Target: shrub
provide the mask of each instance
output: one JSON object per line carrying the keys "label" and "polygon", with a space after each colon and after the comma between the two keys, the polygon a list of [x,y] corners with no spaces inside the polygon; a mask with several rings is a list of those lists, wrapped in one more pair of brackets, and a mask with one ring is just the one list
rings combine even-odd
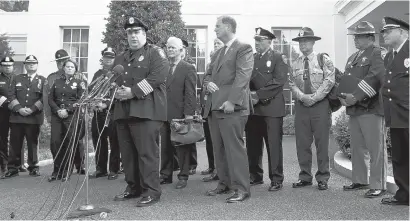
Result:
{"label": "shrub", "polygon": [[286,135],[295,135],[295,130],[294,119],[294,115],[288,115],[284,117],[283,122],[283,134]]}
{"label": "shrub", "polygon": [[[351,157],[350,135],[349,129],[348,126],[349,117],[344,110],[336,119],[335,121],[335,125],[333,125],[332,130],[333,131],[335,140],[343,154],[350,159]],[[390,132],[389,128],[386,128],[385,133],[386,131],[386,142],[388,155],[390,158],[391,154],[391,147]]]}

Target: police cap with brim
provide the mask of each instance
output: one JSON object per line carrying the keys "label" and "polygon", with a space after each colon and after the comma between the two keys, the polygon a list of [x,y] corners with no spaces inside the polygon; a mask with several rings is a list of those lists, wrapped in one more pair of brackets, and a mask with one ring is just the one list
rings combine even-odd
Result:
{"label": "police cap with brim", "polygon": [[104,49],[101,53],[103,57],[111,58],[115,58],[116,54],[116,52],[110,47],[108,47]]}
{"label": "police cap with brim", "polygon": [[315,41],[317,41],[321,39],[321,37],[315,36],[313,30],[311,28],[307,27],[303,27],[299,32],[298,36],[297,37],[292,39],[292,41],[300,41],[302,39],[311,39]]}
{"label": "police cap with brim", "polygon": [[30,56],[27,56],[24,62],[24,64],[36,64],[38,63],[38,59],[33,55],[28,55]]}
{"label": "police cap with brim", "polygon": [[131,17],[130,17],[125,21],[124,28],[126,30],[137,30],[138,28],[142,28],[146,31],[150,30],[149,29],[148,26],[143,23],[142,21],[137,18]]}
{"label": "police cap with brim", "polygon": [[256,31],[254,38],[256,40],[271,40],[276,38],[276,36],[274,34],[267,30],[260,27],[256,28],[255,29],[255,33]]}
{"label": "police cap with brim", "polygon": [[69,59],[70,57],[66,50],[62,49],[59,49],[61,50],[56,51],[55,56],[55,60],[52,61],[57,61]]}
{"label": "police cap with brim", "polygon": [[348,34],[349,35],[372,35],[376,34],[376,32],[374,27],[370,22],[364,21],[362,21],[355,27],[353,32]]}
{"label": "police cap with brim", "polygon": [[398,28],[401,28],[408,31],[409,29],[409,24],[406,22],[396,18],[390,17],[384,17],[382,23],[383,23],[383,27],[381,31],[382,34],[385,30],[386,30]]}
{"label": "police cap with brim", "polygon": [[11,57],[7,56],[3,58],[0,62],[1,65],[4,66],[10,66],[14,65],[14,61]]}

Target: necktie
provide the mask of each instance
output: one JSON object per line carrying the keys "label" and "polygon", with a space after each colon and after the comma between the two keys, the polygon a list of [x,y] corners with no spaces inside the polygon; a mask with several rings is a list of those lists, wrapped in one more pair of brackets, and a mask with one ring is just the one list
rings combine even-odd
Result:
{"label": "necktie", "polygon": [[303,76],[304,82],[304,93],[307,94],[312,94],[311,85],[310,75],[309,68],[309,64],[308,59],[309,58],[305,57],[304,62],[304,72]]}
{"label": "necktie", "polygon": [[225,54],[225,53],[227,46],[224,46],[221,51],[220,56],[219,54],[218,64],[218,66],[221,62]]}
{"label": "necktie", "polygon": [[355,62],[357,59],[362,53],[362,51],[359,51],[356,55],[352,62]]}
{"label": "necktie", "polygon": [[394,51],[393,54],[393,59],[396,57],[397,53],[397,51]]}
{"label": "necktie", "polygon": [[172,76],[173,74],[175,64],[173,63],[171,63],[170,66],[169,72],[169,76]]}

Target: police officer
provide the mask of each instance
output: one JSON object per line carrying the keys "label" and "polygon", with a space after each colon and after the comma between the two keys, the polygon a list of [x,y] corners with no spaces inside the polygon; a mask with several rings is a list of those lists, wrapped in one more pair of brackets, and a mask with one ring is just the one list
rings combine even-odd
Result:
{"label": "police officer", "polygon": [[[100,102],[94,111],[94,116],[92,120],[92,128],[91,126],[93,144],[96,151],[95,157],[96,167],[96,172],[90,177],[96,178],[103,177],[108,175],[108,180],[113,180],[118,178],[118,174],[120,167],[120,154],[115,126],[110,114],[109,119],[108,128],[104,127],[106,119],[109,114],[111,110],[108,109],[109,105],[109,102]],[[116,53],[111,47],[107,47],[101,52],[102,56],[102,62],[103,68],[99,70],[94,74],[92,82],[93,82],[101,76],[112,70]],[[110,147],[111,150],[109,160],[109,166],[110,174],[107,174],[108,150],[108,143],[107,139],[109,139]],[[91,91],[95,84],[89,87],[90,92]]]}
{"label": "police officer", "polygon": [[[48,123],[51,123],[51,118],[52,114],[50,106],[48,102],[48,95],[50,92],[50,90],[54,83],[56,79],[58,79],[64,74],[63,67],[64,62],[70,59],[70,57],[68,53],[64,49],[60,49],[56,51],[55,56],[55,60],[57,67],[57,71],[50,74],[47,78],[46,86],[44,87],[43,98],[44,108],[44,112],[46,119]],[[77,169],[77,172],[81,174],[85,174],[85,170],[81,164],[84,154],[84,147],[82,141],[79,141],[79,148],[81,157],[78,163],[78,160],[75,161],[75,165]],[[54,146],[53,142],[50,142],[50,149],[54,160],[55,158],[56,152],[59,148],[59,146]],[[79,72],[74,74],[79,75]]]}
{"label": "police officer", "polygon": [[390,17],[385,17],[383,22],[384,24],[382,31],[384,42],[394,49],[385,56],[384,63],[386,70],[382,90],[386,126],[390,128],[390,132],[392,148],[392,161],[394,178],[398,189],[393,197],[381,199],[383,204],[394,205],[409,205],[409,69],[410,65],[409,50],[409,24],[401,20]]}
{"label": "police officer", "polygon": [[79,113],[82,111],[77,110],[76,104],[83,94],[84,90],[86,89],[85,82],[81,79],[75,77],[75,74],[78,70],[78,66],[76,62],[69,59],[64,62],[62,67],[64,72],[55,81],[50,90],[48,97],[52,115],[51,118],[51,139],[52,145],[58,149],[55,150],[54,169],[52,175],[47,179],[51,182],[57,179],[61,179],[64,181],[68,178],[72,170],[73,169],[68,166],[73,164],[73,156],[75,161],[81,161],[80,151],[78,147],[78,143],[84,136],[84,127],[81,114]]}
{"label": "police officer", "polygon": [[283,124],[283,118],[286,114],[285,109],[285,102],[283,92],[283,88],[287,79],[288,67],[284,62],[280,53],[274,51],[270,48],[272,40],[276,38],[274,34],[260,27],[256,29],[255,40],[255,47],[257,52],[254,56],[254,66],[250,86],[251,93],[254,106],[254,113],[250,115],[246,127],[246,142],[250,175],[250,181],[251,185],[263,184],[263,170],[262,166],[263,146],[263,140],[265,142],[268,155],[269,173],[269,178],[272,180],[268,191],[274,191],[282,189],[283,175],[283,152],[282,148]]}
{"label": "police officer", "polygon": [[[350,56],[345,67],[345,76],[342,77],[339,87],[342,97],[340,100],[342,105],[346,106],[346,112],[349,116],[349,121],[350,141],[352,156],[352,184],[343,186],[343,190],[355,190],[368,188],[370,182],[370,190],[367,191],[364,196],[370,198],[381,196],[386,192],[386,185],[387,155],[385,147],[383,116],[383,108],[380,94],[381,80],[385,71],[380,47],[374,45],[375,37],[376,32],[373,25],[366,21],[361,21],[355,28],[353,33],[355,45],[358,51]],[[350,91],[344,87],[345,82],[352,86],[356,83],[345,80],[351,76],[358,80],[357,86]],[[370,158],[370,181],[368,177],[368,168],[366,164],[366,157],[368,151]]]}
{"label": "police officer", "polygon": [[330,177],[328,149],[329,145],[329,132],[331,124],[331,112],[328,100],[325,98],[335,84],[335,69],[332,62],[328,56],[324,56],[324,62],[323,70],[320,66],[317,57],[318,53],[313,50],[314,43],[322,38],[315,36],[312,28],[304,27],[300,31],[297,37],[291,40],[299,42],[299,47],[302,54],[295,61],[292,66],[293,70],[289,84],[297,100],[295,107],[296,111],[295,116],[295,129],[297,154],[300,168],[299,181],[293,184],[293,188],[303,187],[312,185],[312,181],[313,177],[311,172],[312,162],[312,154],[311,145],[314,139],[317,152],[318,171],[315,176],[318,183],[318,190],[327,190],[328,186],[327,182]]}
{"label": "police officer", "polygon": [[169,65],[165,53],[160,47],[146,43],[146,33],[148,30],[148,26],[138,19],[130,16],[123,25],[126,31],[129,47],[124,53],[116,57],[114,65],[120,64],[124,67],[125,73],[118,78],[116,82],[119,88],[116,94],[117,101],[114,106],[114,118],[117,123],[117,127],[118,137],[127,186],[124,192],[116,196],[114,200],[125,200],[142,196],[136,205],[139,207],[151,205],[159,201],[161,193],[159,174],[159,147],[156,141],[158,137],[160,128],[167,117],[166,88],[165,83],[169,68]]}
{"label": "police officer", "polygon": [[9,109],[11,110],[10,121],[10,160],[8,164],[8,171],[5,175],[5,178],[9,178],[20,175],[18,169],[21,165],[21,153],[23,146],[24,137],[27,141],[28,153],[28,165],[29,175],[34,176],[40,176],[38,164],[38,139],[40,132],[40,127],[44,121],[42,97],[44,84],[46,79],[37,73],[38,61],[34,55],[28,55],[25,60],[25,67],[27,74],[16,75],[11,81],[8,100],[10,100]]}
{"label": "police officer", "polygon": [[0,133],[0,177],[3,178],[7,171],[8,158],[9,130],[9,122],[10,112],[8,108],[9,101],[8,98],[8,94],[10,82],[13,76],[13,69],[14,61],[11,57],[5,56],[0,62],[2,70],[0,74]]}

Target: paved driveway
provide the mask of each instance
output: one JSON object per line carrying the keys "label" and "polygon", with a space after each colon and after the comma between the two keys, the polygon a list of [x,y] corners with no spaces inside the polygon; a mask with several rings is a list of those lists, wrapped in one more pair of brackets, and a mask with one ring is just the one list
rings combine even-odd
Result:
{"label": "paved driveway", "polygon": [[[175,183],[163,186],[163,193],[160,204],[145,208],[135,208],[136,200],[117,202],[112,201],[113,196],[123,191],[126,185],[122,174],[118,180],[112,181],[102,178],[90,181],[90,202],[99,207],[103,207],[113,210],[108,215],[107,219],[153,219],[157,220],[172,219],[184,219],[188,220],[201,219],[231,219],[235,220],[250,219],[257,220],[270,219],[288,219],[292,220],[301,219],[329,219],[333,220],[348,219],[409,220],[408,207],[401,206],[395,207],[380,205],[380,199],[367,199],[362,196],[365,191],[353,192],[342,192],[342,185],[349,183],[349,179],[339,176],[332,168],[332,173],[328,191],[318,191],[315,186],[299,189],[293,189],[291,185],[297,178],[299,167],[297,162],[294,137],[284,137],[284,162],[285,178],[283,190],[278,192],[267,192],[269,179],[265,173],[265,184],[251,188],[252,198],[244,203],[234,204],[226,204],[224,200],[227,195],[214,197],[204,196],[205,191],[216,187],[216,183],[205,183],[201,181],[202,176],[198,174],[190,177],[187,188],[178,191],[174,187]],[[56,219],[67,209],[76,189],[80,186],[84,176],[74,176],[65,188],[60,182],[48,183],[44,177],[32,178],[26,173],[13,179],[7,180],[0,180],[0,219],[10,219],[10,213],[14,211],[15,219],[43,219],[48,214],[47,219]],[[199,171],[205,169],[207,165],[205,148],[203,143],[198,145]],[[70,210],[74,210],[85,202],[84,191],[80,191]],[[45,166],[41,171],[44,176],[51,173],[51,166]],[[332,158],[336,149],[333,142],[330,154]],[[267,172],[267,159],[265,153],[264,164]],[[99,215],[87,218],[100,219]],[[316,170],[316,164],[314,159],[314,170]],[[65,195],[61,201],[61,193]]]}

